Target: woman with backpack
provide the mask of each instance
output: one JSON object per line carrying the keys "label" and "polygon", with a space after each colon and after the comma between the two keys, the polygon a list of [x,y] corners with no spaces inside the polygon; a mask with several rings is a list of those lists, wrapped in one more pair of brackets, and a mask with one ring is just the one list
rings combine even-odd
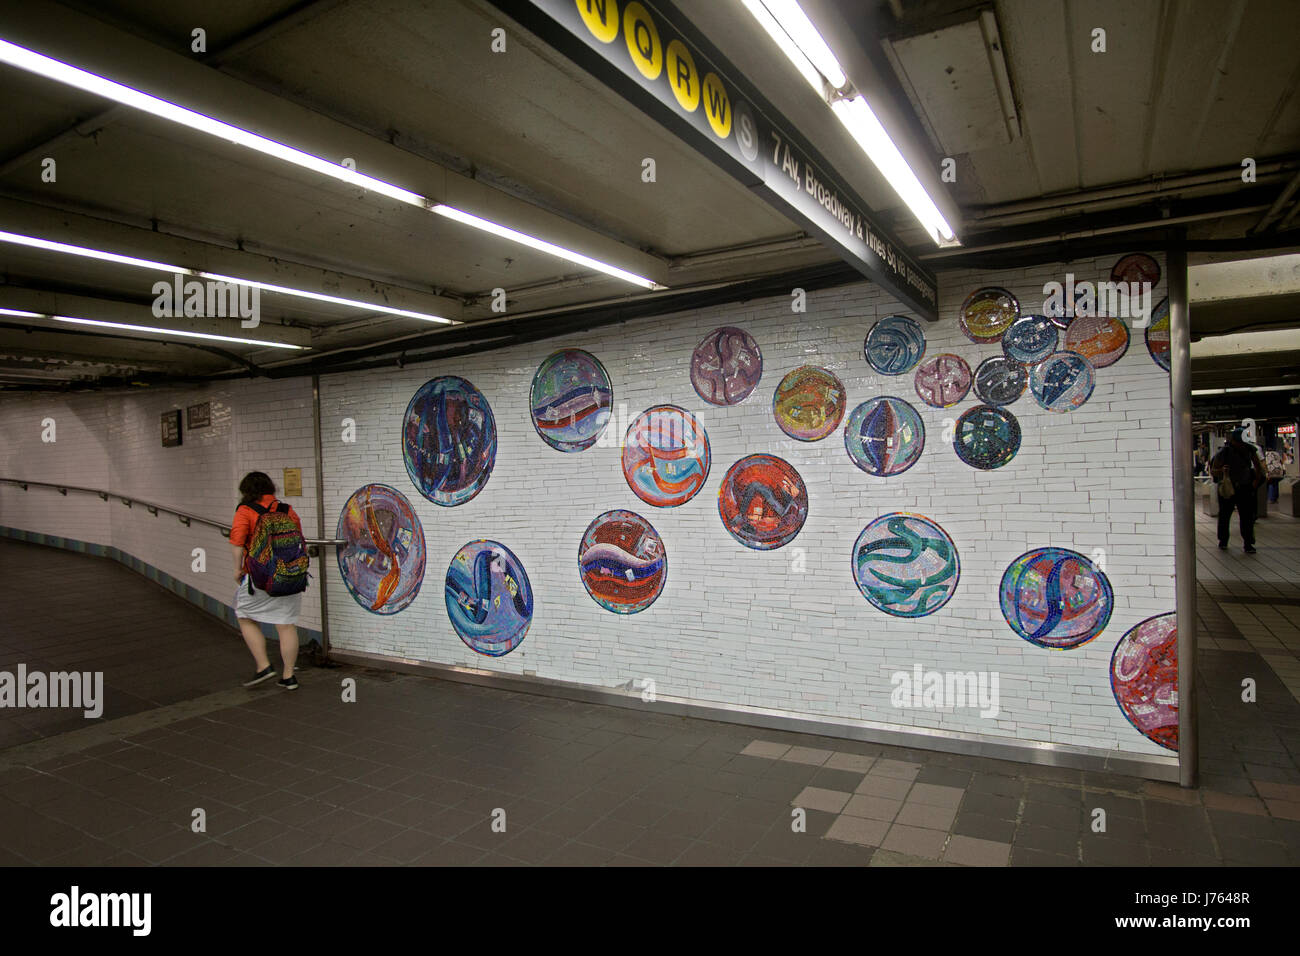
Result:
{"label": "woman with backpack", "polygon": [[277,500],[275,485],[269,476],[261,472],[250,472],[239,484],[241,499],[233,518],[230,536],[237,585],[235,610],[243,638],[254,658],[257,671],[243,686],[252,687],[276,676],[276,671],[270,664],[261,623],[273,624],[278,634],[283,671],[279,686],[288,690],[297,690],[298,682],[294,673],[299,644],[296,626],[307,581],[308,558],[300,520],[292,507]]}

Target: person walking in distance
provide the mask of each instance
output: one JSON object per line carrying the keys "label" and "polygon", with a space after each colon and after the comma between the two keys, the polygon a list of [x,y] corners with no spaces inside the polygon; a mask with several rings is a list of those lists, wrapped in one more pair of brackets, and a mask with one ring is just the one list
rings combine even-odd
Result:
{"label": "person walking in distance", "polygon": [[1211,476],[1218,484],[1219,505],[1218,528],[1218,543],[1221,550],[1228,549],[1231,520],[1234,509],[1239,513],[1240,528],[1245,553],[1254,554],[1254,524],[1257,512],[1257,490],[1266,479],[1264,466],[1255,447],[1244,440],[1244,429],[1236,428],[1230,434],[1225,445],[1211,460]]}
{"label": "person walking in distance", "polygon": [[309,560],[299,517],[292,507],[275,499],[275,483],[263,472],[249,472],[239,484],[241,500],[235,511],[230,534],[236,587],[235,610],[241,632],[258,671],[243,685],[250,688],[276,676],[268,657],[266,640],[260,625],[265,622],[276,626],[283,671],[278,686],[288,690],[298,689],[295,667],[299,644],[296,625],[300,615],[303,592],[307,585]]}
{"label": "person walking in distance", "polygon": [[1275,450],[1267,450],[1264,457],[1264,462],[1268,483],[1268,502],[1277,503],[1279,499],[1280,482],[1285,475],[1285,462],[1282,452]]}

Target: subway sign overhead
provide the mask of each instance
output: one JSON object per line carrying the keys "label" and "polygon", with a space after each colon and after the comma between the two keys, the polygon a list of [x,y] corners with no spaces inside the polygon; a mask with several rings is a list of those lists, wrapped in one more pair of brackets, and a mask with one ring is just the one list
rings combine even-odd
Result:
{"label": "subway sign overhead", "polygon": [[873,214],[799,134],[677,10],[663,0],[494,0],[498,6],[664,125],[829,246],[862,273],[925,318],[937,320],[937,290],[934,277],[873,219]]}

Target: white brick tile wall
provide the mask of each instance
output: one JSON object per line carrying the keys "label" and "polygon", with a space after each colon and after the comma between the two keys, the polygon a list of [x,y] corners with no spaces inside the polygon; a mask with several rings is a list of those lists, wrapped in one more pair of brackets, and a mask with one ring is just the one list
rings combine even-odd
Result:
{"label": "white brick tile wall", "polygon": [[[352,491],[373,480],[395,486],[411,500],[424,527],[428,552],[425,582],[413,605],[393,617],[370,614],[350,599],[335,574],[328,578],[332,639],[338,647],[470,667],[612,686],[651,677],[661,695],[927,728],[1115,749],[1138,754],[1166,753],[1133,730],[1110,696],[1108,665],[1113,646],[1130,626],[1174,607],[1168,376],[1150,359],[1139,329],[1122,361],[1098,372],[1096,391],[1085,406],[1065,416],[1041,410],[1028,395],[1011,407],[1023,430],[1022,450],[1011,464],[990,473],[968,468],[941,439],[944,422],[976,402],[973,395],[955,409],[931,409],[915,398],[911,376],[878,376],[862,359],[862,340],[875,318],[901,311],[896,302],[869,284],[810,294],[807,315],[792,315],[786,296],[648,319],[471,357],[322,378],[326,514],[335,517]],[[638,500],[623,480],[616,446],[565,455],[546,446],[532,428],[527,401],[533,372],[546,355],[563,346],[591,350],[607,368],[628,420],[655,403],[680,404],[702,417],[714,455],[708,483],[692,501],[676,509],[655,509]],[[786,372],[808,362],[832,369],[849,389],[849,409],[878,394],[898,394],[920,410],[927,428],[927,447],[919,463],[901,476],[881,480],[862,473],[848,461],[839,433],[815,444],[797,442],[782,434],[771,415],[772,390]],[[446,373],[466,377],[488,397],[498,426],[497,464],[483,492],[463,506],[442,509],[420,496],[405,473],[399,425],[412,394],[425,381]],[[1040,649],[1014,635],[998,611],[997,586],[1007,565],[1025,550],[1052,544],[1090,553],[1102,547],[1117,602],[1110,625],[1095,641],[1069,652]],[[911,620],[887,616],[864,601],[849,572],[850,549],[863,526],[884,511],[917,511],[937,521],[956,540],[963,576],[953,599],[937,614]],[[447,619],[441,583],[453,554],[466,542],[483,537],[501,541],[521,559],[535,591],[535,614],[526,640],[505,658],[480,657],[459,640]],[[586,593],[576,571],[578,540],[594,516],[614,508],[632,509],[653,523],[666,544],[669,571],[663,595],[640,615],[620,616],[601,609]],[[744,549],[727,534],[716,512],[717,491],[726,468],[743,455],[765,450],[795,464],[809,489],[809,518],[794,543],[769,553]],[[757,338],[765,358],[762,382],[740,406],[717,409],[698,399],[687,377],[691,352],[706,332],[722,324],[743,326]],[[955,316],[967,293],[984,284],[1004,285],[1019,297],[1025,311],[1041,311],[1043,283],[1064,280],[1065,266],[995,273],[957,272],[941,275],[941,323],[925,325],[929,354],[952,350],[974,366],[1001,346],[972,344],[960,333]],[[927,670],[998,670],[1002,712],[992,721],[971,710],[902,710],[890,706],[890,675],[919,663]],[[1116,256],[1069,265],[1078,279],[1105,279]],[[354,445],[338,440],[346,416],[358,422]],[[804,553],[806,572],[791,570],[796,551]]]}
{"label": "white brick tile wall", "polygon": [[[393,616],[371,615],[348,596],[332,559],[314,571],[327,584],[333,645],[373,653],[608,686],[652,677],[658,694],[911,727],[1106,748],[1137,754],[1166,754],[1132,729],[1114,702],[1107,677],[1110,654],[1123,632],[1147,617],[1172,610],[1174,601],[1168,376],[1149,358],[1140,329],[1120,363],[1098,371],[1096,391],[1083,408],[1063,416],[1041,410],[1028,395],[1010,407],[1024,432],[1021,451],[1008,466],[984,473],[964,465],[942,439],[943,425],[976,402],[973,395],[954,409],[932,409],[915,398],[911,376],[878,376],[862,358],[862,340],[876,318],[905,310],[874,286],[865,284],[809,294],[807,315],[791,315],[787,296],[658,317],[475,356],[322,378],[326,536],[350,493],[366,482],[390,483],[410,499],[424,527],[428,556],[423,589],[409,608]],[[108,487],[218,518],[231,513],[244,471],[302,467],[305,497],[292,500],[309,534],[316,533],[310,382],[296,379],[144,393],[0,397],[1,474]],[[622,477],[617,446],[565,455],[546,446],[532,428],[527,402],[532,376],[541,359],[562,346],[595,353],[612,376],[620,435],[630,419],[652,404],[675,403],[698,413],[708,431],[714,460],[705,488],[684,507],[657,510],[636,498]],[[801,364],[822,364],[842,378],[852,407],[878,394],[898,394],[919,409],[928,439],[921,461],[899,477],[875,479],[851,465],[839,433],[815,443],[795,442],[779,430],[770,412],[773,389],[786,373]],[[418,495],[401,458],[400,421],[414,391],[444,373],[465,376],[487,396],[499,427],[496,466],[483,492],[462,506],[443,509]],[[229,599],[227,555],[216,534],[100,501],[0,488],[0,523],[118,546],[221,599]],[[1104,552],[1116,604],[1110,625],[1095,641],[1069,652],[1040,649],[1014,635],[998,611],[997,587],[1006,565],[1027,549],[1050,545]],[[849,551],[864,525],[882,513],[901,510],[924,513],[944,527],[959,548],[963,577],[952,599],[938,613],[919,619],[892,618],[868,604],[853,583]],[[441,581],[455,551],[477,537],[499,540],[521,559],[536,593],[533,623],[522,645],[501,659],[479,656],[459,641],[446,615]],[[667,546],[668,582],[656,603],[636,616],[612,615],[589,598],[577,575],[578,540],[594,516],[614,508],[632,509],[652,522]],[[809,518],[794,543],[769,553],[745,549],[728,536],[716,512],[720,479],[736,459],[761,450],[777,454],[795,465],[809,489]],[[955,317],[967,293],[982,285],[1004,285],[1020,298],[1024,311],[1041,311],[1042,285],[1072,271],[1080,279],[1105,279],[1116,256],[1064,266],[940,275],[940,323],[924,323],[929,352],[954,351],[974,366],[1001,347],[969,343]],[[764,358],[763,380],[744,404],[719,410],[698,399],[687,377],[691,352],[706,332],[720,325],[744,326],[758,339]],[[917,665],[939,671],[997,670],[1001,712],[990,720],[971,710],[897,709],[890,705],[891,675]],[[157,423],[163,409],[211,400],[214,425],[186,435],[181,449],[160,448]],[[41,446],[38,420],[48,413],[60,421],[58,446]],[[191,547],[209,546],[208,574],[189,572]],[[308,598],[303,624],[318,628],[315,599]],[[342,442],[343,419],[356,420],[356,442]],[[803,574],[791,569],[797,553],[807,564]]]}
{"label": "white brick tile wall", "polygon": [[[285,498],[298,511],[308,537],[316,536],[316,487],[310,378],[277,380],[245,380],[212,387],[66,395],[47,393],[28,395],[7,394],[0,399],[0,476],[50,481],[107,489],[224,522],[229,521],[238,500],[237,483],[248,470],[265,470],[282,490],[282,468],[299,466],[303,472],[303,497]],[[216,530],[196,525],[187,528],[171,515],[151,516],[144,508],[72,494],[65,498],[55,491],[0,485],[0,524],[114,546],[224,602],[233,602],[233,569],[228,546]],[[160,420],[163,411],[210,401],[212,425],[191,431],[184,427],[181,447],[161,447]],[[315,587],[322,571],[317,561],[300,624],[319,630],[320,618]],[[57,441],[41,442],[41,420],[55,418]],[[193,571],[195,547],[206,548],[206,572]]]}

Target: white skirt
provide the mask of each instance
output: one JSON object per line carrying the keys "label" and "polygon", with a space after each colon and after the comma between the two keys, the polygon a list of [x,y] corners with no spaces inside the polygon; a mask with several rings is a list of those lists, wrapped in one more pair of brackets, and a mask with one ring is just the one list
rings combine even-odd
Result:
{"label": "white skirt", "polygon": [[285,625],[290,624],[297,624],[301,611],[302,593],[279,596],[272,596],[257,588],[252,588],[253,594],[249,593],[248,577],[246,574],[237,587],[236,597],[234,605],[237,618],[249,619],[261,623]]}

